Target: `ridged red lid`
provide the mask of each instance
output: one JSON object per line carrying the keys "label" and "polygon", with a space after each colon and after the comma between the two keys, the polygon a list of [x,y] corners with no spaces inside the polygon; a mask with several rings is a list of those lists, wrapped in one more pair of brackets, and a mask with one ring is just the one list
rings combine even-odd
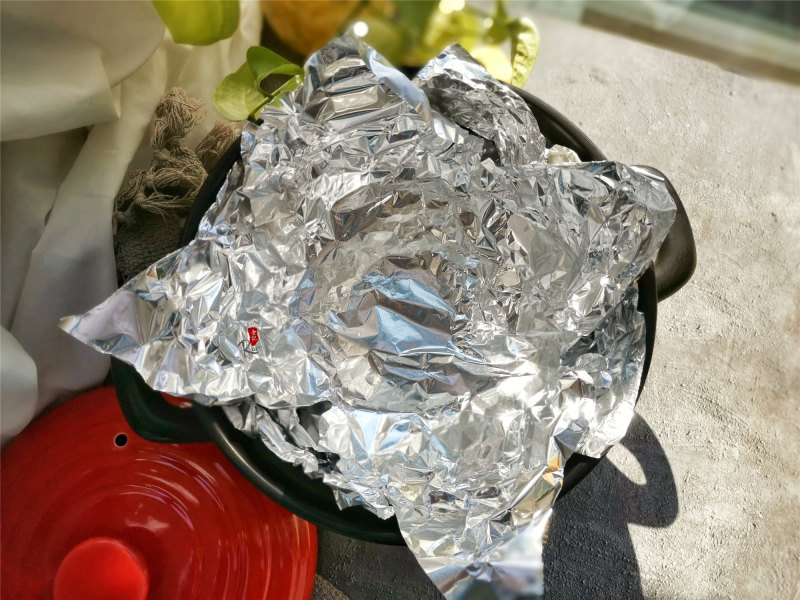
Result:
{"label": "ridged red lid", "polygon": [[304,600],[310,598],[316,564],[316,528],[273,503],[244,479],[213,444],[172,445],[147,442],[133,433],[121,413],[112,388],[103,388],[74,399],[43,415],[2,452],[0,529],[2,558],[1,597],[25,600],[29,598],[147,600],[205,599],[210,600]]}

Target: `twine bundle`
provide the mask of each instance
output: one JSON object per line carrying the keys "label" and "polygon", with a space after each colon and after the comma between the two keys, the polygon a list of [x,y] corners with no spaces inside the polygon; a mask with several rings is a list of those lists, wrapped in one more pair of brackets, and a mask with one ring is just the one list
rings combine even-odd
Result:
{"label": "twine bundle", "polygon": [[181,88],[174,88],[163,97],[156,109],[152,143],[153,157],[149,168],[135,171],[116,196],[113,223],[115,254],[119,283],[124,282],[150,264],[178,247],[182,228],[189,209],[209,172],[240,132],[236,123],[218,121],[193,151],[182,143],[193,127],[205,119],[207,112],[201,101],[189,98]]}
{"label": "twine bundle", "polygon": [[173,88],[161,100],[155,111],[156,116],[151,144],[153,152],[153,159],[148,169],[135,171],[115,199],[114,231],[128,221],[129,212],[136,207],[145,211],[164,216],[168,213],[186,213],[194,200],[207,174],[239,133],[236,124],[219,120],[209,133],[193,151],[182,144],[183,140],[196,125],[205,119],[207,111],[201,102],[187,97],[186,93],[181,88]]}

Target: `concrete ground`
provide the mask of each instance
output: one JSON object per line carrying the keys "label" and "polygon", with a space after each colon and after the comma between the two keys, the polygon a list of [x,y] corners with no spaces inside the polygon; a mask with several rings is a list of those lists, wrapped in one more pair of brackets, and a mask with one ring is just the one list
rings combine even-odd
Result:
{"label": "concrete ground", "polygon": [[[536,16],[542,40],[540,58],[526,88],[569,116],[610,157],[627,163],[652,165],[667,174],[683,199],[695,232],[699,265],[689,285],[659,306],[658,332],[650,374],[628,437],[556,510],[545,552],[547,597],[553,599],[800,599],[800,418],[800,213],[800,88],[742,77],[710,64],[568,23]],[[320,531],[319,573],[354,600],[441,598],[406,549],[372,546]]]}

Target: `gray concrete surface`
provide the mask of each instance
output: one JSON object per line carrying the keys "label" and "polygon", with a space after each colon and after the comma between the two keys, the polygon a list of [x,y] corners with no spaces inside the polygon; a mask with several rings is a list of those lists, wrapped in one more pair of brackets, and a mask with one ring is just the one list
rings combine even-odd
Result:
{"label": "gray concrete surface", "polygon": [[[650,374],[628,437],[580,487],[558,505],[545,550],[547,597],[554,599],[800,599],[800,418],[800,268],[800,88],[741,77],[713,65],[564,22],[536,16],[542,39],[539,61],[526,88],[571,117],[608,156],[628,163],[653,165],[667,174],[681,195],[695,231],[699,266],[690,284],[659,306],[658,334]],[[391,598],[420,600],[441,598],[405,549],[376,547],[320,532],[319,572],[355,600]]]}

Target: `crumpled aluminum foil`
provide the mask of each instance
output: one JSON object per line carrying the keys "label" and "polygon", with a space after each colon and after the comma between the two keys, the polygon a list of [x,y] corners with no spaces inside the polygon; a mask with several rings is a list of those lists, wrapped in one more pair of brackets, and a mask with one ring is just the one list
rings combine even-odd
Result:
{"label": "crumpled aluminum foil", "polygon": [[554,164],[577,159],[567,148],[546,149],[533,115],[517,94],[495,81],[457,45],[432,60],[412,83],[364,43],[347,37],[332,42],[309,59],[303,86],[262,113],[262,125],[248,124],[242,138],[243,163],[233,169],[191,244],[154,264],[89,313],[63,320],[62,327],[77,338],[134,365],[152,388],[223,406],[236,427],[260,436],[269,449],[331,485],[341,505],[363,504],[383,518],[396,514],[404,539],[432,579],[449,598],[464,598],[485,585],[500,599],[543,592],[542,539],[562,479],[564,462],[574,451],[597,457],[624,435],[632,414],[644,356],[644,321],[637,309],[636,279],[652,261],[673,220],[676,209],[663,185],[620,163]]}

